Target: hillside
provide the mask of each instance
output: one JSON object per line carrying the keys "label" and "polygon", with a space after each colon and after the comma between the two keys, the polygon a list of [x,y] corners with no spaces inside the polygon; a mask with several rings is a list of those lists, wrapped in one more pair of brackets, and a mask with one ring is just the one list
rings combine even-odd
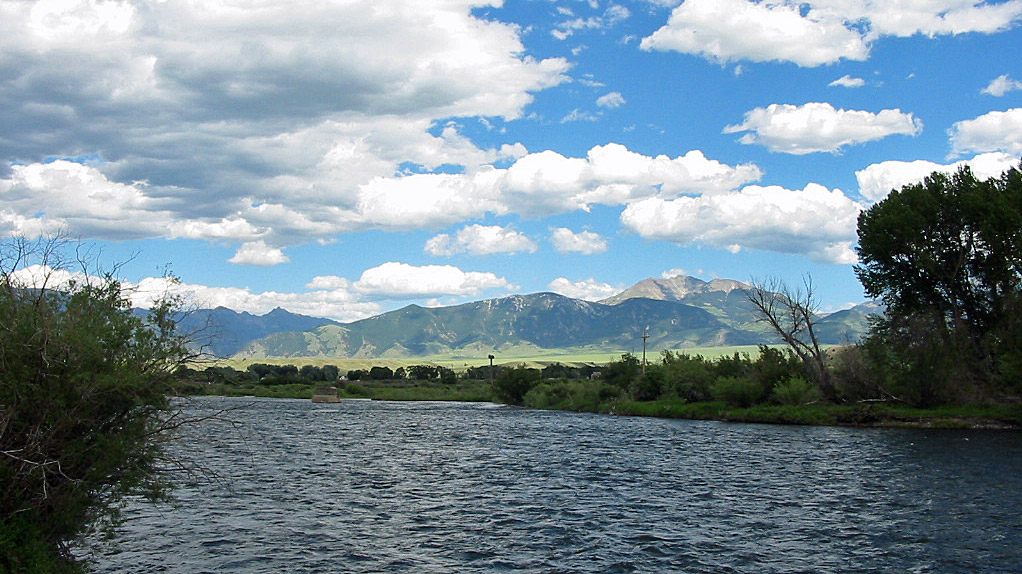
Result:
{"label": "hillside", "polygon": [[[672,349],[730,345],[774,344],[779,341],[756,320],[754,311],[744,294],[747,285],[731,280],[702,281],[688,276],[669,279],[648,279],[602,302],[590,302],[551,293],[509,296],[448,307],[430,308],[414,305],[344,325],[328,321],[308,329],[284,330],[253,338],[235,354],[240,357],[294,357],[395,358],[458,353],[477,356],[510,348],[632,350],[641,349],[645,332],[647,349]],[[866,329],[866,317],[876,309],[865,305],[821,318],[817,326],[823,343],[841,344],[857,340]]]}

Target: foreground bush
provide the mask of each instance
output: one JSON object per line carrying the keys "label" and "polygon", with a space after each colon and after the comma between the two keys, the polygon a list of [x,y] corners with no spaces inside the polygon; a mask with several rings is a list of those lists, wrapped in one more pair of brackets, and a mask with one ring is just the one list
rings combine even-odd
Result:
{"label": "foreground bush", "polygon": [[119,283],[110,276],[99,279],[61,272],[60,243],[13,241],[0,245],[0,489],[0,572],[78,572],[69,547],[80,537],[97,528],[110,525],[117,516],[117,502],[129,493],[160,497],[166,486],[157,471],[165,438],[180,421],[173,416],[166,394],[173,369],[189,356],[183,340],[175,331],[173,300],[157,304],[145,320],[134,315]]}

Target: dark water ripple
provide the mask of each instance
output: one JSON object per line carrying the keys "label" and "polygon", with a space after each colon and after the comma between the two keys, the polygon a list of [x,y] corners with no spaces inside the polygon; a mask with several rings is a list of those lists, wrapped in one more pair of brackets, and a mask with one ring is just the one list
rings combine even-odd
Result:
{"label": "dark water ripple", "polygon": [[299,401],[208,398],[189,407],[198,411],[237,407],[228,417],[242,425],[211,421],[177,448],[182,460],[196,461],[222,478],[223,484],[183,474],[175,506],[131,505],[114,549],[96,549],[96,570],[103,572],[147,573],[493,572],[576,573],[684,572],[689,573],[883,573],[1022,572],[1022,441],[1018,433],[882,430],[747,425],[602,416],[536,411],[475,404],[352,402],[328,405]]}

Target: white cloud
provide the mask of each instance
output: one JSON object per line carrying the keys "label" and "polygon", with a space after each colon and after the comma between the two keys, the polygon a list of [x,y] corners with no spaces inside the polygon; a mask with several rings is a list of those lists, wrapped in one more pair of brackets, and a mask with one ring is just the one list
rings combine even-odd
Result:
{"label": "white cloud", "polygon": [[565,253],[579,253],[588,255],[605,252],[608,248],[608,244],[607,240],[597,233],[589,231],[575,232],[567,228],[554,228],[551,234],[551,241],[558,252]]}
{"label": "white cloud", "polygon": [[[0,20],[0,60],[21,63],[7,70],[0,94],[0,125],[4,125],[4,167],[35,158],[76,156],[83,151],[95,155],[90,182],[59,181],[45,196],[68,195],[44,211],[5,203],[0,225],[34,230],[66,225],[76,235],[106,239],[170,236],[261,241],[278,248],[374,225],[357,210],[361,190],[377,178],[391,178],[407,161],[430,169],[443,164],[464,165],[468,173],[495,161],[524,154],[520,145],[481,150],[452,123],[436,133],[435,122],[450,117],[518,118],[537,92],[567,81],[568,61],[562,58],[537,60],[527,55],[517,26],[475,17],[476,0],[340,2],[266,0],[255,7],[223,3],[96,0],[43,2],[4,3]],[[104,201],[81,191],[85,184],[119,194],[99,216],[89,210]],[[135,180],[159,181],[150,187]]]}
{"label": "white cloud", "polygon": [[623,288],[600,282],[592,278],[576,281],[572,281],[564,277],[560,277],[550,282],[547,288],[551,291],[568,297],[590,301],[598,301],[612,296],[622,291]]}
{"label": "white cloud", "polygon": [[580,108],[576,108],[560,119],[561,124],[579,121],[585,121],[594,122],[599,120],[599,116],[587,111],[581,110]]}
{"label": "white cloud", "polygon": [[818,184],[809,184],[802,190],[789,190],[776,186],[748,186],[738,192],[676,199],[650,198],[629,205],[621,215],[622,225],[645,238],[669,241],[684,245],[699,244],[737,252],[745,248],[805,255],[816,261],[835,263],[855,263],[856,257],[851,247],[856,237],[856,220],[861,207],[838,190],[830,190]]}
{"label": "white cloud", "polygon": [[845,75],[829,83],[828,86],[833,87],[838,87],[857,88],[865,85],[865,81],[861,78],[853,77],[849,75]]}
{"label": "white cloud", "polygon": [[674,9],[667,24],[641,41],[641,47],[646,50],[674,51],[701,55],[713,61],[728,62],[735,60],[766,61],[789,61],[805,67],[834,63],[842,59],[865,60],[868,56],[868,45],[857,31],[846,28],[842,21],[817,17],[813,10],[803,15],[798,4],[786,2],[757,3],[744,0],[687,0]]}
{"label": "white cloud", "polygon": [[714,193],[730,190],[760,178],[763,172],[753,164],[731,166],[706,158],[702,152],[695,150],[673,158],[663,155],[652,157],[633,152],[622,145],[613,143],[593,147],[584,158],[568,158],[550,150],[528,155],[510,167],[500,182],[502,197],[509,211],[526,214],[550,214],[573,210],[588,210],[592,204],[620,205],[659,193],[668,195]]}
{"label": "white cloud", "polygon": [[364,295],[379,299],[431,297],[441,295],[466,296],[476,296],[486,290],[493,289],[510,288],[508,281],[490,272],[466,272],[454,266],[417,266],[396,262],[388,262],[365,271],[353,285],[354,290]]}
{"label": "white cloud", "polygon": [[222,306],[237,311],[263,315],[279,307],[295,313],[347,322],[363,319],[380,313],[383,309],[378,303],[360,300],[361,296],[342,284],[332,288],[316,288],[311,292],[298,293],[269,291],[253,292],[248,288],[219,287],[182,283],[161,278],[146,278],[136,283],[125,283],[126,290],[133,305],[142,308],[149,308],[155,300],[166,294],[182,295],[188,305],[194,308],[213,308]]}
{"label": "white cloud", "polygon": [[993,3],[982,0],[814,0],[811,4],[822,18],[864,23],[869,40],[885,36],[907,37],[919,34],[929,36],[971,33],[993,33],[1008,29],[1022,17],[1022,3],[1017,0]]}
{"label": "white cloud", "polygon": [[[631,14],[627,8],[619,4],[612,4],[600,15],[587,18],[576,17],[559,23],[556,28],[550,33],[559,40],[565,40],[576,32],[584,30],[606,30],[629,18]],[[570,10],[562,14],[570,16],[574,14]],[[594,5],[592,9],[598,7]]]}
{"label": "white cloud", "polygon": [[440,234],[428,240],[424,250],[432,255],[447,256],[463,253],[468,253],[474,255],[488,255],[502,253],[512,254],[523,252],[533,253],[538,249],[536,244],[524,234],[513,229],[499,226],[486,226],[475,224],[461,228],[454,237],[447,234]]}
{"label": "white cloud", "polygon": [[362,225],[388,228],[407,229],[426,228],[454,223],[483,215],[488,211],[503,212],[503,205],[498,201],[496,184],[502,172],[498,170],[489,169],[473,174],[420,174],[402,177],[376,178],[360,188],[356,212],[352,217]]}
{"label": "white cloud", "polygon": [[935,172],[954,173],[967,164],[978,178],[983,179],[1000,176],[1003,172],[1018,165],[1018,157],[1005,153],[985,153],[973,158],[945,165],[922,160],[909,162],[901,161],[887,161],[871,165],[855,174],[858,181],[860,195],[873,202],[877,202],[885,198],[891,190],[899,189],[906,185],[920,182],[927,176]]}
{"label": "white cloud", "polygon": [[332,275],[316,276],[306,285],[306,288],[316,290],[335,290],[339,289],[344,290],[351,288],[351,283],[345,278]]}
{"label": "white cloud", "polygon": [[835,63],[841,60],[864,60],[868,58],[871,42],[885,36],[907,37],[919,34],[930,36],[971,33],[993,33],[1009,29],[1022,18],[1022,0],[993,3],[971,0],[817,0],[810,2],[787,0],[757,2],[746,0],[686,0],[675,8],[667,24],[643,40],[641,46],[648,50],[669,50],[700,55],[713,61],[726,62],[735,60],[764,61],[785,61],[808,67]]}
{"label": "white cloud", "polygon": [[817,152],[838,152],[842,147],[882,139],[888,136],[898,134],[914,136],[922,132],[922,122],[910,113],[904,113],[897,109],[886,109],[876,114],[867,111],[836,109],[828,103],[811,102],[801,106],[786,104],[772,104],[765,108],[756,108],[746,113],[742,124],[724,127],[724,133],[748,132],[739,141],[745,144],[762,144],[772,151],[801,155]]}
{"label": "white cloud", "polygon": [[618,92],[610,92],[596,99],[597,106],[611,109],[620,107],[626,103],[625,98]]}
{"label": "white cloud", "polygon": [[997,97],[1001,97],[1011,91],[1022,90],[1022,82],[1012,79],[1006,74],[998,77],[991,81],[986,88],[984,88],[980,93],[991,95]]}
{"label": "white cloud", "polygon": [[[246,180],[247,194],[221,197],[211,191],[199,194],[138,183],[124,184],[113,182],[97,168],[68,161],[14,166],[8,179],[0,179],[0,229],[32,236],[62,228],[100,239],[171,237],[249,243],[230,261],[247,264],[276,264],[286,260],[281,248],[342,233],[369,229],[425,229],[441,227],[491,214],[541,216],[591,208],[594,204],[620,205],[659,193],[666,195],[713,193],[731,190],[760,178],[763,172],[753,164],[732,166],[707,158],[697,149],[676,157],[642,155],[616,143],[593,147],[583,158],[570,158],[549,150],[530,154],[520,143],[476,159],[483,162],[505,157],[514,161],[505,169],[483,164],[456,174],[434,173],[374,177],[348,191],[338,181],[368,177],[369,172],[345,175],[368,148],[387,147],[370,137],[331,143],[326,153],[331,161],[318,165],[323,171],[314,181],[301,178],[274,178],[273,183]],[[306,133],[286,145],[315,147],[317,139]],[[448,133],[444,141],[455,141],[457,137]],[[277,192],[267,189],[273,184],[279,185]],[[394,140],[394,146],[408,145]],[[431,138],[418,143],[432,144]]]}
{"label": "white cloud", "polygon": [[273,266],[291,261],[280,249],[268,246],[265,242],[261,241],[243,243],[229,262],[237,264],[259,266]]}
{"label": "white cloud", "polygon": [[59,159],[50,163],[40,163],[12,166],[11,178],[0,181],[0,221],[5,222],[9,231],[29,236],[36,236],[38,231],[57,228],[66,228],[77,234],[115,239],[134,239],[157,236],[165,232],[172,216],[159,201],[146,196],[143,184],[123,184],[110,181],[97,168]]}
{"label": "white cloud", "polygon": [[1022,155],[1022,108],[1014,108],[1004,111],[992,111],[974,119],[956,122],[949,132],[953,154],[958,154],[972,152],[983,152],[1000,151],[1018,155]]}

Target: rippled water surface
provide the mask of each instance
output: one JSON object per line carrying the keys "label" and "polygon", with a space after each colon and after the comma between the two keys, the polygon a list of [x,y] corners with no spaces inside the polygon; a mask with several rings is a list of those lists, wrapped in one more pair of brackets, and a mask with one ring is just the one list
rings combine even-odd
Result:
{"label": "rippled water surface", "polygon": [[178,456],[218,475],[221,483],[199,476],[181,475],[175,506],[131,505],[114,547],[97,552],[95,567],[100,572],[318,573],[325,572],[523,572],[546,573],[681,572],[691,573],[764,572],[1022,572],[1022,440],[1018,434],[987,431],[915,431],[750,425],[605,416],[525,410],[483,404],[346,401],[339,404],[313,404],[307,401],[203,398],[188,409],[200,412],[232,407],[225,420],[207,422],[176,449]]}

